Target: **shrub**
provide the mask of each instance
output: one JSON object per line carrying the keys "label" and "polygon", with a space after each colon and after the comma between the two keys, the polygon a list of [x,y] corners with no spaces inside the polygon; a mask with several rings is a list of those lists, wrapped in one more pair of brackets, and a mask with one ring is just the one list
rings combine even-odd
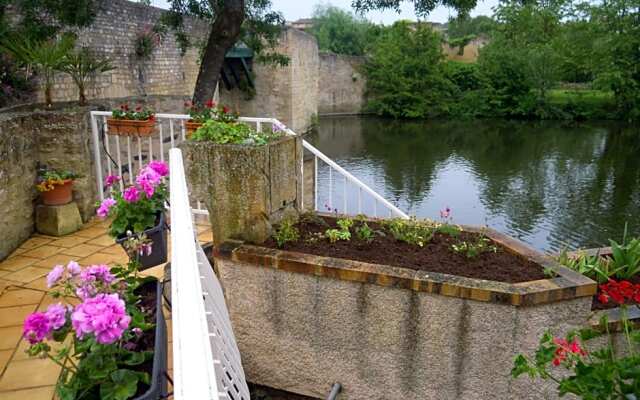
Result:
{"label": "shrub", "polygon": [[267,144],[267,143],[280,137],[284,134],[283,131],[275,130],[264,132],[257,132],[246,124],[239,122],[230,123],[213,120],[207,120],[201,127],[197,129],[191,137],[191,140],[198,141],[208,141],[220,144],[237,144],[254,145],[258,146]]}

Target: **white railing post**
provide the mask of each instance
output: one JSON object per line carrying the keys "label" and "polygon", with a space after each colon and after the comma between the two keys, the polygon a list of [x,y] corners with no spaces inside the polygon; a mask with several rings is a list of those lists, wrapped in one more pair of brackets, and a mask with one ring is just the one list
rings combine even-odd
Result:
{"label": "white railing post", "polygon": [[171,275],[173,335],[173,376],[174,396],[176,400],[207,399],[213,400],[218,398],[219,391],[215,374],[211,345],[209,339],[205,308],[202,299],[202,290],[196,250],[196,244],[181,151],[177,149],[170,149],[170,181],[172,262]]}
{"label": "white railing post", "polygon": [[102,170],[102,166],[101,162],[99,141],[100,141],[98,128],[97,121],[97,116],[92,112],[90,116],[92,133],[92,141],[94,153],[94,160],[96,171],[96,181],[99,198],[100,201],[104,200],[104,191]]}

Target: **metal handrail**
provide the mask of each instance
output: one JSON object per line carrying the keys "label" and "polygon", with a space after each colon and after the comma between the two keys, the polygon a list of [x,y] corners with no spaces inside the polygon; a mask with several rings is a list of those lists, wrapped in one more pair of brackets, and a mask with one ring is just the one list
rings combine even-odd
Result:
{"label": "metal handrail", "polygon": [[388,201],[357,178],[340,166],[309,143],[303,140],[303,146],[317,157],[341,174],[348,180],[355,185],[366,192],[398,216],[405,219],[409,219],[409,216]]}
{"label": "metal handrail", "polygon": [[[313,209],[319,212],[318,201],[318,159],[329,165],[329,206],[333,206],[332,202],[334,171],[344,178],[343,185],[342,213],[347,214],[347,183],[354,185],[358,191],[357,212],[362,213],[362,194],[366,193],[373,198],[373,216],[378,217],[378,205],[382,205],[388,211],[389,215],[407,219],[408,215],[336,163],[308,142],[302,139],[302,147],[314,155],[314,178],[315,198]],[[137,143],[137,162],[140,167],[143,153],[141,148],[148,145],[149,160],[153,158],[151,137],[145,139],[115,136],[114,140],[118,158],[116,170],[122,175],[122,165],[127,165],[131,172],[136,160],[135,148]],[[100,145],[101,141],[98,126],[98,116],[106,123],[106,118],[112,115],[112,111],[91,111],[91,119],[92,137],[98,194],[100,200],[104,199],[102,162]],[[168,132],[170,139],[170,148],[175,147],[179,141],[185,139],[185,122],[191,117],[187,114],[157,113],[156,118],[160,120],[168,120],[169,126]],[[276,118],[247,117],[239,117],[239,121],[255,124],[257,130],[261,132],[262,124],[282,125]],[[159,159],[164,160],[164,148],[163,141],[165,137],[163,131],[161,123],[158,130],[158,138],[159,154],[155,154]],[[196,201],[196,206],[192,211],[198,214],[208,214],[207,210],[201,207],[200,201]],[[104,139],[105,152],[109,152],[109,140]],[[124,160],[120,160],[120,152],[121,146],[125,152]],[[301,175],[304,177],[304,163],[300,162]],[[293,131],[287,128],[285,132],[289,135],[297,135]],[[108,169],[107,173],[111,173],[111,163],[106,163]],[[304,210],[304,194],[300,206]],[[302,193],[304,193],[304,178],[301,182],[302,188]],[[121,190],[124,182],[120,180]],[[174,130],[174,120],[177,125]],[[177,139],[173,140],[177,132]]]}

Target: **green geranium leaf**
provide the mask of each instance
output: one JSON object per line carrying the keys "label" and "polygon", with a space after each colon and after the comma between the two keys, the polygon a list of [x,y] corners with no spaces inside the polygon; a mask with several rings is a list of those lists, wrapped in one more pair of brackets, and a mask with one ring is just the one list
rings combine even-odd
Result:
{"label": "green geranium leaf", "polygon": [[103,383],[100,387],[100,396],[101,400],[126,400],[136,394],[139,378],[139,374],[133,371],[121,369],[115,371],[110,374],[111,381]]}

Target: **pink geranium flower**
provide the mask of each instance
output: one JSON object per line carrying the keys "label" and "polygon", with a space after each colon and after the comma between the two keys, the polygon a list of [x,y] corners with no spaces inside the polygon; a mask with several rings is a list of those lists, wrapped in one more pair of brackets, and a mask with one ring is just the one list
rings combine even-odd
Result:
{"label": "pink geranium flower", "polygon": [[121,338],[123,333],[129,325],[131,319],[126,313],[124,301],[116,294],[100,294],[95,297],[87,299],[76,307],[71,317],[72,325],[78,338],[82,339],[88,334],[94,334],[98,343],[103,344],[110,344],[115,342]]}
{"label": "pink geranium flower", "polygon": [[165,162],[161,161],[151,161],[148,165],[149,169],[150,168],[162,177],[168,176],[169,172],[169,168],[167,164]]}
{"label": "pink geranium flower", "polygon": [[124,191],[123,196],[124,200],[130,203],[132,203],[138,201],[140,195],[138,190],[135,186],[131,186]]}
{"label": "pink geranium flower", "polygon": [[46,279],[47,283],[47,287],[50,288],[54,286],[62,277],[65,271],[63,266],[61,265],[56,265],[48,274]]}
{"label": "pink geranium flower", "polygon": [[30,314],[25,320],[23,327],[23,336],[31,345],[36,344],[51,336],[52,326],[50,320],[45,313],[39,312]]}
{"label": "pink geranium flower", "polygon": [[105,198],[97,210],[97,215],[102,218],[106,218],[107,217],[109,213],[111,208],[116,204],[116,200],[112,198]]}
{"label": "pink geranium flower", "polygon": [[120,176],[114,175],[108,175],[105,180],[105,185],[108,187],[110,187],[121,180]]}
{"label": "pink geranium flower", "polygon": [[60,328],[65,325],[66,321],[66,316],[67,308],[60,303],[56,303],[58,304],[53,304],[48,307],[45,314],[49,320],[53,330],[56,330]]}

